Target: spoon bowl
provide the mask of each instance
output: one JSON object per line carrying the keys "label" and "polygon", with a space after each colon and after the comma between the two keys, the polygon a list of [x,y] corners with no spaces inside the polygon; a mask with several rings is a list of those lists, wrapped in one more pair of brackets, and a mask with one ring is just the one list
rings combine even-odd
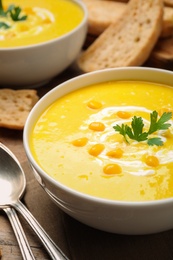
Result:
{"label": "spoon bowl", "polygon": [[0,144],[0,187],[4,187],[0,189],[0,208],[12,207],[22,214],[22,215],[28,223],[38,236],[45,247],[51,258],[55,260],[61,260],[68,259],[64,254],[51,239],[41,226],[34,217],[20,200],[21,197],[25,191],[26,183],[25,175],[20,164],[17,159],[11,151],[5,146]]}
{"label": "spoon bowl", "polygon": [[[4,210],[8,217],[15,234],[17,240],[24,260],[34,260],[35,258],[31,250],[30,246],[23,229],[15,209],[10,206],[6,205],[13,200],[13,198],[19,197],[20,198],[23,194],[25,190],[26,185],[26,181],[24,173],[20,167],[21,172],[19,169],[15,164],[14,171],[18,171],[18,174],[15,176],[8,173],[11,169],[11,165],[10,165],[6,163],[7,155],[1,148],[6,149],[6,147],[1,144],[0,145],[0,166],[1,164],[0,171],[0,209]],[[11,152],[11,156],[15,159],[14,155]],[[10,151],[6,150],[6,151],[10,153]]]}
{"label": "spoon bowl", "polygon": [[[9,160],[9,155],[7,149],[2,145],[0,145],[0,167],[1,165],[0,172],[0,188],[1,186],[0,193],[0,205],[5,207],[8,203],[9,204],[17,199],[15,198],[21,198],[25,190],[26,185],[26,181],[24,173],[22,169],[18,163],[14,163],[14,161],[13,160]],[[11,174],[11,173],[12,168],[15,174]],[[10,155],[15,159],[12,154]]]}

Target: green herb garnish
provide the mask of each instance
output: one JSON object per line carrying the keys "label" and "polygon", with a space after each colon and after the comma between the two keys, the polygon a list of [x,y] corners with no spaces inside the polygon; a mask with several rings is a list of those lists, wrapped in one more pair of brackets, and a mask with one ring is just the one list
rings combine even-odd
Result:
{"label": "green herb garnish", "polygon": [[27,19],[27,16],[25,15],[21,16],[21,13],[22,9],[20,7],[12,5],[10,5],[7,10],[7,14],[10,13],[10,16],[13,21],[22,21]]}
{"label": "green herb garnish", "polygon": [[0,22],[0,28],[4,27],[2,28],[6,29],[9,29],[10,27],[7,23],[3,22]]}
{"label": "green herb garnish", "polygon": [[163,142],[160,137],[149,138],[149,135],[159,130],[166,130],[172,125],[168,123],[165,123],[172,118],[172,112],[164,112],[160,118],[158,120],[158,113],[157,111],[153,111],[150,115],[150,126],[148,132],[143,132],[143,129],[144,125],[142,117],[137,117],[135,116],[132,118],[131,127],[127,125],[123,124],[121,126],[117,125],[112,127],[117,131],[122,135],[123,135],[127,143],[129,143],[128,138],[135,140],[139,142],[143,141],[147,141],[148,146],[149,145],[155,145],[159,146],[163,145]]}
{"label": "green herb garnish", "polygon": [[[0,0],[0,16],[5,17],[10,17],[13,21],[17,22],[15,21],[22,21],[27,19],[27,15],[23,15],[23,17],[21,14],[22,10],[19,6],[11,5],[10,5],[6,11],[4,11],[2,3],[2,0]],[[0,22],[0,28],[2,28],[7,29],[11,27],[6,23],[4,22]]]}

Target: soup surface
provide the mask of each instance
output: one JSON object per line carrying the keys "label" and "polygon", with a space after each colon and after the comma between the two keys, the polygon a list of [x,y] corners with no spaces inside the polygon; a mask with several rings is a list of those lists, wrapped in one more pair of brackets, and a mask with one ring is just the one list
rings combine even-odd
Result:
{"label": "soup surface", "polygon": [[113,126],[125,124],[130,125],[133,117],[142,117],[145,131],[149,128],[150,120],[150,115],[154,110],[158,112],[159,119],[163,113],[168,111],[172,112],[173,104],[173,89],[170,87],[147,82],[108,82],[86,87],[68,94],[54,102],[40,117],[36,123],[31,134],[30,145],[35,159],[38,163],[48,174],[62,183],[80,192],[95,196],[113,200],[134,201],[139,201],[156,200],[166,198],[173,197],[173,126],[172,117],[167,121],[171,125],[168,129],[156,131],[150,137],[160,137],[164,145],[150,145],[145,141],[125,140],[124,136],[114,129]]}
{"label": "soup surface", "polygon": [[[26,20],[17,21],[13,21],[9,15],[5,16],[0,16],[0,47],[9,47],[24,46],[43,42],[54,39],[67,33],[75,28],[82,20],[84,16],[83,10],[76,4],[69,0],[25,0],[27,1],[17,0],[13,1],[9,0],[3,0],[3,7],[5,12],[11,4],[21,8],[21,13],[19,17],[27,16]],[[2,25],[3,22],[8,28]]]}

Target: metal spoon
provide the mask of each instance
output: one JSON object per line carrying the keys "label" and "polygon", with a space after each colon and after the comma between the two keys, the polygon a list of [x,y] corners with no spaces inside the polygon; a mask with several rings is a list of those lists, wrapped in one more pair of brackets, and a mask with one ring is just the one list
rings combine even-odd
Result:
{"label": "metal spoon", "polygon": [[[1,179],[1,173],[0,176],[0,207],[7,215],[9,219],[19,245],[23,259],[26,260],[35,260],[35,258],[32,252],[29,244],[23,229],[16,212],[11,206],[7,206],[3,205],[5,204],[4,202],[8,200],[8,199],[4,193],[5,188],[3,179]],[[21,188],[21,192],[20,196],[22,196],[24,192],[24,187],[22,190]],[[1,172],[1,168],[0,166],[0,170]],[[13,156],[13,154],[10,155]],[[5,145],[4,148],[5,150]],[[6,192],[8,192],[7,190]]]}
{"label": "metal spoon", "polygon": [[[24,260],[35,260],[35,258],[32,252],[29,244],[24,232],[17,215],[16,211],[11,207],[5,207],[0,205],[0,209],[2,206],[2,208],[6,213],[9,219],[12,226],[17,240],[21,251],[22,256]],[[1,197],[1,193],[0,191],[0,195]]]}
{"label": "metal spoon", "polygon": [[0,145],[0,186],[2,186],[2,189],[0,189],[0,203],[1,207],[11,206],[21,213],[25,219],[29,224],[38,236],[52,259],[57,260],[63,260],[68,259],[52,240],[34,217],[20,200],[21,196],[22,195],[26,185],[25,175],[17,159],[14,155],[8,148],[1,144]]}

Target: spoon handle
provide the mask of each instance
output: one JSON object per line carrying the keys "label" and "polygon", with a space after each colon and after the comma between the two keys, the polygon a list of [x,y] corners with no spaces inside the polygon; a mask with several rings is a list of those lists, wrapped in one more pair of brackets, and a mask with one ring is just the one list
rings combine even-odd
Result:
{"label": "spoon handle", "polygon": [[35,258],[31,250],[30,246],[26,237],[23,229],[20,222],[16,212],[13,208],[8,207],[3,209],[6,213],[9,219],[12,226],[17,240],[21,251],[22,256],[24,260],[34,260]]}
{"label": "spoon handle", "polygon": [[68,259],[65,255],[57,246],[48,235],[38,222],[30,212],[20,200],[17,201],[17,202],[12,205],[18,212],[22,214],[22,215],[28,223],[38,236],[49,254],[53,260],[68,260]]}

